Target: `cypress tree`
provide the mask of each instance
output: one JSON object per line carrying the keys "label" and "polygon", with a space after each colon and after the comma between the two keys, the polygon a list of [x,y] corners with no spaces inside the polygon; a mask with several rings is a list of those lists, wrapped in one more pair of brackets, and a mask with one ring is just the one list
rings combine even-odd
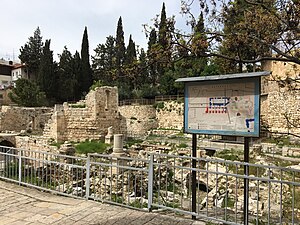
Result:
{"label": "cypress tree", "polygon": [[70,100],[75,100],[75,85],[76,81],[74,68],[73,66],[73,62],[74,60],[71,53],[67,48],[65,45],[63,52],[60,56],[59,69],[59,98],[61,102],[67,101]]}
{"label": "cypress tree", "polygon": [[129,39],[129,43],[126,49],[126,64],[130,64],[134,62],[137,59],[136,52],[135,42],[132,40],[132,36],[130,35]]}
{"label": "cypress tree", "polygon": [[56,81],[55,66],[53,60],[53,51],[50,50],[50,45],[51,41],[46,39],[45,43],[45,47],[44,45],[43,50],[41,57],[37,82],[41,90],[45,92],[47,99],[53,99],[55,98],[56,90]]}
{"label": "cypress tree", "polygon": [[149,75],[150,81],[153,86],[156,86],[157,84],[158,79],[157,62],[157,54],[156,50],[157,40],[157,34],[155,30],[156,29],[152,29],[149,36],[148,47],[147,56],[148,54],[149,68]]}
{"label": "cypress tree", "polygon": [[162,10],[161,9],[161,14],[159,26],[158,38],[158,42],[164,49],[166,48],[168,44],[167,35],[167,21],[166,14],[165,3],[163,3]]}
{"label": "cypress tree", "polygon": [[121,69],[121,68],[123,65],[125,57],[125,52],[126,50],[124,40],[124,34],[122,22],[122,18],[120,17],[118,21],[117,27],[115,47],[116,49],[116,64],[119,74]]}
{"label": "cypress tree", "polygon": [[73,57],[72,63],[74,75],[75,82],[74,85],[74,94],[75,100],[79,100],[81,96],[80,83],[79,83],[82,72],[81,61],[80,55],[78,51],[76,51]]}
{"label": "cypress tree", "polygon": [[156,48],[158,60],[157,68],[158,74],[158,81],[160,85],[159,89],[161,93],[174,94],[172,93],[167,93],[169,92],[165,89],[169,89],[170,88],[166,87],[172,79],[175,80],[172,77],[172,56],[171,58],[172,52],[171,44],[172,34],[172,30],[174,30],[174,23],[175,22],[170,19],[168,22],[166,15],[166,10],[165,5],[163,2],[158,30],[158,45]]}
{"label": "cypress tree", "polygon": [[82,40],[81,51],[81,70],[82,68],[81,75],[79,81],[81,93],[87,93],[89,89],[92,84],[92,70],[90,65],[89,46],[88,38],[87,27],[85,27],[83,36]]}

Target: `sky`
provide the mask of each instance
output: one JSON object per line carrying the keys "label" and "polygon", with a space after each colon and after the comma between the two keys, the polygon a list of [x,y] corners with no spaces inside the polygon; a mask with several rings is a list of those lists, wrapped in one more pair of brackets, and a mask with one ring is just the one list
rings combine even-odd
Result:
{"label": "sky", "polygon": [[127,46],[130,33],[137,46],[147,47],[147,42],[142,24],[153,24],[152,20],[158,14],[160,14],[163,2],[165,1],[167,16],[175,15],[176,24],[176,28],[188,29],[185,25],[186,18],[180,14],[180,0],[83,0],[0,0],[0,21],[1,25],[0,38],[0,58],[11,59],[9,60],[18,59],[19,51],[20,47],[24,45],[33,34],[37,27],[39,27],[44,41],[51,38],[51,49],[54,53],[54,59],[57,60],[57,55],[62,53],[65,45],[74,54],[76,50],[80,51],[84,27],[87,25],[90,50],[90,55],[94,55],[94,50],[98,44],[105,43],[106,37],[110,35],[115,36],[118,19],[122,17],[125,40],[125,45]]}

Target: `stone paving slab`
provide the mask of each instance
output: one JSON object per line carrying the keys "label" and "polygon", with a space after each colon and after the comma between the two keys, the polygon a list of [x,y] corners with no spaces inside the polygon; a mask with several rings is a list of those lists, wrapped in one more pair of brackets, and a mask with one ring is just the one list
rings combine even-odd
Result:
{"label": "stone paving slab", "polygon": [[20,186],[16,184],[7,182],[0,180],[0,225],[43,225],[47,224],[60,225],[161,225],[205,225],[205,222],[195,221],[188,219],[180,218],[172,216],[145,212],[107,204],[68,197],[54,195],[46,192],[42,192],[36,189]]}

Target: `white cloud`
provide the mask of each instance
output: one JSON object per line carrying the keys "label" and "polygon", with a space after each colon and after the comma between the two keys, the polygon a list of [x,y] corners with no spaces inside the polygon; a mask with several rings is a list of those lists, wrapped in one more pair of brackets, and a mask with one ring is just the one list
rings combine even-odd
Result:
{"label": "white cloud", "polygon": [[[13,51],[17,57],[19,48],[25,44],[35,29],[39,26],[44,39],[51,39],[51,47],[54,51],[55,56],[63,51],[65,44],[73,53],[81,48],[81,41],[84,28],[87,25],[90,45],[90,55],[94,54],[93,50],[99,43],[103,43],[108,35],[115,35],[118,18],[122,15],[126,45],[128,40],[129,35],[132,34],[133,38],[137,45],[146,46],[147,41],[143,32],[142,24],[146,23],[151,24],[151,20],[155,15],[160,13],[163,1],[159,0],[83,0],[1,0],[1,8],[0,21],[1,25],[0,46],[0,58],[6,55],[12,55]],[[167,15],[170,16],[176,14],[177,25],[181,27],[185,20],[179,15],[180,7],[180,0],[165,0]]]}

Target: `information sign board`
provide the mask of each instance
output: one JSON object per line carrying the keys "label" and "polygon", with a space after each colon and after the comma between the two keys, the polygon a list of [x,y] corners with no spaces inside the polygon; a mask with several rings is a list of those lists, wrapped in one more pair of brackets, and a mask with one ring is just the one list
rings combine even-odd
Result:
{"label": "information sign board", "polygon": [[247,77],[247,78],[224,80],[219,80],[188,82],[185,83],[185,105],[184,126],[185,132],[189,133],[204,134],[213,134],[238,136],[257,137],[259,136],[260,124],[260,77]]}

